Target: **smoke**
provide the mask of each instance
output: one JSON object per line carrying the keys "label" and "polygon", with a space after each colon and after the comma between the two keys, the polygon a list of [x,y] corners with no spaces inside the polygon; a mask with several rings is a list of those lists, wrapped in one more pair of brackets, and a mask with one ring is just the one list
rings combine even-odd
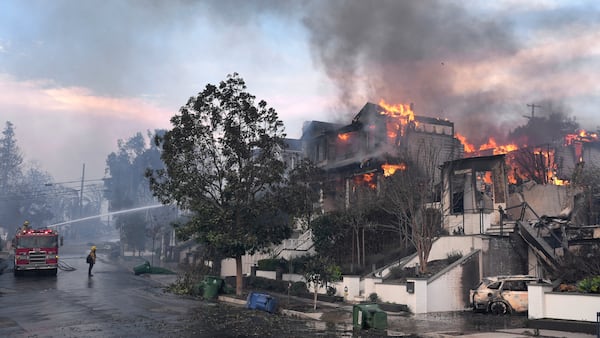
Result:
{"label": "smoke", "polygon": [[486,143],[488,136],[494,136],[501,143],[512,127],[524,122],[525,96],[515,91],[512,74],[502,74],[503,62],[516,56],[521,47],[507,17],[497,16],[493,19],[466,7],[468,2],[439,1],[435,0],[405,1],[384,0],[374,1],[338,1],[313,2],[303,22],[310,33],[310,42],[315,61],[337,86],[340,105],[350,114],[357,111],[367,101],[377,103],[381,98],[390,103],[414,103],[416,115],[444,117],[455,123],[455,128],[476,144]]}

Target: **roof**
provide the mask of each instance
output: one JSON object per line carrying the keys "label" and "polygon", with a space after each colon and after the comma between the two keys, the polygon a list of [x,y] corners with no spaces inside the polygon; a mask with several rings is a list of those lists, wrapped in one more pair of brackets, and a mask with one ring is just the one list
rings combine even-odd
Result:
{"label": "roof", "polygon": [[283,141],[287,150],[296,151],[301,151],[302,149],[302,141],[299,139],[284,138]]}

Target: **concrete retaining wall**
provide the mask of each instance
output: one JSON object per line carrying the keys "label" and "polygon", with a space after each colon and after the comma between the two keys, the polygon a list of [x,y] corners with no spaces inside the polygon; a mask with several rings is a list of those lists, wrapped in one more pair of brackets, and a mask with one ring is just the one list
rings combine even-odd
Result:
{"label": "concrete retaining wall", "polygon": [[597,313],[600,312],[600,294],[587,294],[571,292],[566,292],[562,293],[556,292],[552,292],[552,287],[541,284],[530,284],[528,287],[528,315],[529,319],[554,319],[579,321],[596,322],[597,318]]}

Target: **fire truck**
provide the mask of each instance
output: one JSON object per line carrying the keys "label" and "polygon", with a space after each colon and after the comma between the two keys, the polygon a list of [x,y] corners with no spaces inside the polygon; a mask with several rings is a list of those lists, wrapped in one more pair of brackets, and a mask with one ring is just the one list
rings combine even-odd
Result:
{"label": "fire truck", "polygon": [[59,241],[58,234],[55,230],[49,229],[26,229],[17,231],[13,241],[14,255],[14,275],[20,275],[27,271],[33,271],[44,272],[52,275],[56,275],[58,267],[58,253]]}

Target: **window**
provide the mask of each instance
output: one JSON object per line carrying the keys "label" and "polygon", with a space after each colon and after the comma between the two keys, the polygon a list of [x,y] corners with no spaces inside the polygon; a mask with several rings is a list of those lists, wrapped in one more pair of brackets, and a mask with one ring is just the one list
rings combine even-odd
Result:
{"label": "window", "polygon": [[488,289],[499,289],[501,284],[501,282],[495,282],[493,283],[492,283],[488,285]]}

